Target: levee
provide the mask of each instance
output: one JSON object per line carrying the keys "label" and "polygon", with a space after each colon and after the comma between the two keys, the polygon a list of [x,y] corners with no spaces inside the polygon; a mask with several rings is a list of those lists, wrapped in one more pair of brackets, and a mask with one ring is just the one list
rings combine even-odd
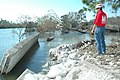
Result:
{"label": "levee", "polygon": [[6,74],[12,70],[13,68],[19,61],[26,53],[38,40],[39,36],[39,34],[36,34],[32,35],[26,39],[12,47],[12,48],[9,49],[5,52],[3,57],[1,61],[0,68],[1,73],[6,73]]}

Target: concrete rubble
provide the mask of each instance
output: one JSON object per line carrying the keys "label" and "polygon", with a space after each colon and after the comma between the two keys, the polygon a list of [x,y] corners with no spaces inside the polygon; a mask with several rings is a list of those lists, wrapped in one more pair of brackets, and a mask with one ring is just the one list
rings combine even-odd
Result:
{"label": "concrete rubble", "polygon": [[43,67],[43,72],[38,73],[36,74],[32,72],[31,71],[27,73],[16,80],[120,80],[120,40],[119,40],[108,46],[107,45],[107,50],[106,54],[102,55],[97,55],[96,51],[95,46],[94,40],[90,40],[92,41],[83,41],[77,44],[63,44],[55,48],[53,48],[49,50],[49,54],[51,59],[51,61],[47,62]]}

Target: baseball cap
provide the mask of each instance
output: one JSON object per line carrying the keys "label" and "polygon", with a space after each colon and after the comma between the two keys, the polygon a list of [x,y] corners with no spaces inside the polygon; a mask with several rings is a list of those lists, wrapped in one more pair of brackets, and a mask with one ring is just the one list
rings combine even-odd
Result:
{"label": "baseball cap", "polygon": [[102,8],[102,4],[98,4],[94,7],[97,8]]}

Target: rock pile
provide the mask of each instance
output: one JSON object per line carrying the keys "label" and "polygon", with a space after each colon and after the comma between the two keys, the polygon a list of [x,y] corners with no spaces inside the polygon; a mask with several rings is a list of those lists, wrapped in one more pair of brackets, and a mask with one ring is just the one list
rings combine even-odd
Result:
{"label": "rock pile", "polygon": [[[51,61],[46,63],[44,66],[45,69],[46,67],[46,73],[44,74],[41,73],[37,74],[30,73],[26,74],[22,79],[19,80],[120,80],[120,47],[120,43],[115,44],[113,45],[107,46],[107,48],[108,52],[104,55],[99,55],[95,57],[93,56],[96,55],[95,45],[94,40],[90,40],[92,41],[83,41],[77,44],[63,44],[55,48],[53,48],[49,50],[49,54],[51,58]],[[32,78],[28,79],[30,75],[30,77]],[[113,51],[108,51],[111,50]]]}

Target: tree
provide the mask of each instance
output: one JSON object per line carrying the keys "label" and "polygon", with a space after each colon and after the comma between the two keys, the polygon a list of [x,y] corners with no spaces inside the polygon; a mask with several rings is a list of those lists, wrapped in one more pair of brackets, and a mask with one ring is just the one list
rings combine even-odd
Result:
{"label": "tree", "polygon": [[61,17],[62,24],[63,28],[69,29],[72,28],[77,28],[80,22],[81,24],[82,20],[81,22],[82,15],[81,17],[82,14],[78,12],[69,12],[69,13],[62,16]]}
{"label": "tree", "polygon": [[[120,7],[120,0],[82,0],[83,4],[84,4],[88,7],[83,7],[83,10],[92,11],[95,13],[95,8],[96,4],[101,3],[104,5],[104,4],[109,6],[110,8],[111,6],[111,12],[116,14],[117,17],[117,12]],[[103,6],[104,9],[106,6]],[[93,16],[95,16],[94,14]]]}
{"label": "tree", "polygon": [[[114,11],[115,12],[117,12],[118,8],[120,8],[120,1],[118,0],[82,0],[82,2],[88,6],[87,10],[90,10],[95,11],[95,8],[96,4],[100,3],[105,4],[105,3],[111,7]],[[104,7],[105,7],[105,6],[104,5]]]}
{"label": "tree", "polygon": [[[18,28],[17,30],[12,30],[13,33],[17,35],[19,39],[18,38],[19,42],[20,42],[25,34],[25,31],[23,31],[24,29],[23,28],[27,29],[29,26],[27,26],[29,21],[30,19],[31,21],[31,17],[30,17],[27,15],[20,15],[22,16],[18,17],[17,22],[19,23],[16,24],[17,26]],[[18,26],[22,26],[20,27],[18,27]]]}
{"label": "tree", "polygon": [[79,16],[80,14],[80,18],[79,22],[80,20],[79,25],[81,29],[86,29],[87,23],[88,25],[86,18],[86,14],[87,8],[83,7],[83,9],[80,9],[78,12]]}
{"label": "tree", "polygon": [[69,14],[68,14],[70,19],[71,27],[75,28],[79,26],[78,25],[80,21],[80,15],[76,12],[69,12]]}
{"label": "tree", "polygon": [[[86,13],[85,12],[86,11],[86,8],[83,9],[81,9],[78,11],[79,17],[80,18],[80,24],[82,21],[85,21],[86,18],[86,15],[85,15]],[[84,9],[85,9],[85,10]]]}
{"label": "tree", "polygon": [[113,28],[113,30],[120,30],[120,25],[119,27],[120,23],[120,16],[116,16],[118,17],[112,17],[108,18],[107,23],[108,28]]}
{"label": "tree", "polygon": [[0,27],[5,27],[3,28],[10,27],[12,26],[12,23],[9,22],[9,21],[1,19],[0,23]]}
{"label": "tree", "polygon": [[71,22],[70,18],[68,14],[64,14],[66,15],[61,16],[61,19],[63,28],[69,29],[70,25],[71,27]]}
{"label": "tree", "polygon": [[21,28],[19,28],[17,32],[17,30],[12,30],[12,33],[16,34],[18,36],[18,40],[19,42],[24,38],[22,37],[26,34],[24,32],[23,34],[23,29]]}
{"label": "tree", "polygon": [[27,26],[26,26],[28,22],[32,21],[31,20],[31,19],[32,18],[27,15],[20,15],[22,16],[18,17],[17,22],[21,24],[22,24],[23,27],[27,28]]}
{"label": "tree", "polygon": [[43,32],[48,30],[51,31],[52,29],[52,32],[55,28],[56,29],[57,24],[58,24],[60,19],[59,18],[56,13],[52,10],[49,10],[47,15],[45,15],[42,17],[37,19],[38,32],[39,31],[43,31]]}
{"label": "tree", "polygon": [[24,27],[26,32],[30,32],[35,31],[36,26],[37,26],[36,22],[33,22],[33,18],[29,17],[31,16],[25,15],[20,15],[22,16],[18,17],[17,22],[23,27]]}

